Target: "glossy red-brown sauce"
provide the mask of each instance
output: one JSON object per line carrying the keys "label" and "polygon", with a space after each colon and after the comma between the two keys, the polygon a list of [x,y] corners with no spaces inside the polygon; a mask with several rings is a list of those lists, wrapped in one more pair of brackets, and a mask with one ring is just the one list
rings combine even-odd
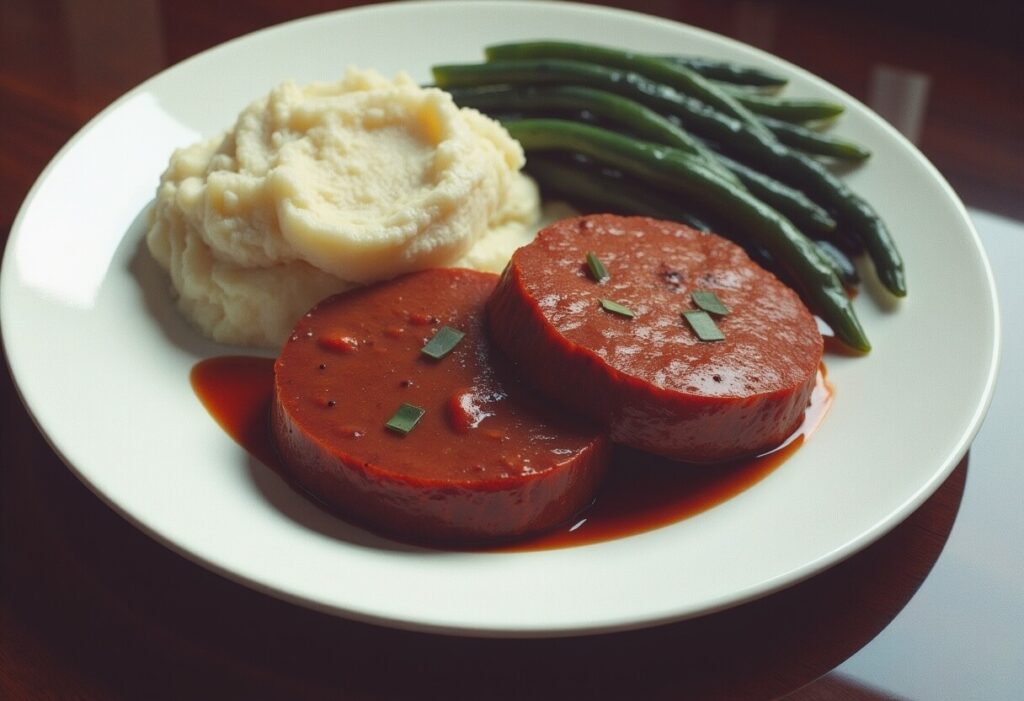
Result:
{"label": "glossy red-brown sauce", "polygon": [[[704,511],[748,489],[769,474],[797,449],[823,420],[831,403],[832,391],[821,371],[802,425],[783,446],[766,455],[717,466],[689,466],[626,450],[617,453],[611,470],[594,503],[565,526],[542,536],[504,547],[510,550],[536,550],[575,546],[605,541],[636,534],[676,522]],[[268,427],[268,415],[273,393],[273,359],[241,356],[225,356],[200,361],[191,371],[192,386],[206,408],[224,430],[245,449],[277,472],[282,473]]]}
{"label": "glossy red-brown sauce", "polygon": [[[541,231],[531,244],[516,250],[499,290],[516,281],[517,293],[530,297],[543,313],[543,323],[554,331],[554,338],[599,359],[615,372],[652,382],[659,390],[694,395],[702,399],[748,397],[755,393],[776,394],[813,376],[821,357],[821,337],[814,319],[793,291],[751,260],[742,249],[728,240],[667,221],[608,215],[593,215],[559,221]],[[680,310],[691,308],[690,294],[695,290],[713,291],[731,311],[715,321],[729,341],[723,343],[702,343],[680,319]],[[587,250],[596,251],[611,275],[597,284],[584,264]],[[635,312],[635,319],[595,311],[597,297],[615,300]],[[500,324],[490,324],[493,331],[513,325],[503,316]]]}
{"label": "glossy red-brown sauce", "polygon": [[[456,482],[474,490],[507,491],[515,481],[575,474],[577,469],[562,468],[598,447],[606,454],[607,442],[593,426],[567,421],[564,413],[552,411],[529,390],[487,340],[482,309],[498,279],[494,274],[458,269],[433,269],[403,276],[382,285],[369,286],[324,300],[298,321],[276,364],[277,400],[297,445],[292,453],[277,443],[294,475],[296,465],[314,463],[325,443],[333,454],[344,454],[348,465],[368,463],[403,481],[421,481],[425,490],[443,484],[438,500]],[[444,326],[466,334],[441,360],[428,358],[419,351]],[[403,402],[426,410],[413,430],[402,436],[384,425]],[[360,474],[359,484],[374,477]],[[424,491],[414,498],[433,499]],[[393,491],[379,498],[397,499]]]}
{"label": "glossy red-brown sauce", "polygon": [[[564,408],[605,428],[614,442],[685,462],[714,463],[760,452],[780,443],[798,426],[813,388],[822,353],[822,338],[814,319],[795,293],[754,262],[733,242],[671,222],[603,214],[562,220],[543,229],[532,243],[515,251],[486,307],[492,341],[542,395],[557,399]],[[688,328],[681,315],[695,309],[691,295],[699,291],[714,293],[730,311],[714,320],[726,340],[720,343],[704,342]],[[588,250],[597,254],[609,273],[601,282],[595,281],[584,263]],[[630,318],[598,310],[598,299],[613,299],[633,312]]]}
{"label": "glossy red-brown sauce", "polygon": [[[592,501],[610,462],[611,442],[599,429],[554,408],[525,386],[521,377],[493,347],[484,328],[483,308],[499,276],[474,270],[437,268],[417,272],[322,300],[298,321],[276,360],[271,430],[282,465],[295,485],[351,522],[409,542],[478,545],[510,541],[546,531],[566,521]],[[417,415],[414,428],[388,426],[398,406]],[[457,335],[460,339],[440,357],[428,357],[423,349]]]}

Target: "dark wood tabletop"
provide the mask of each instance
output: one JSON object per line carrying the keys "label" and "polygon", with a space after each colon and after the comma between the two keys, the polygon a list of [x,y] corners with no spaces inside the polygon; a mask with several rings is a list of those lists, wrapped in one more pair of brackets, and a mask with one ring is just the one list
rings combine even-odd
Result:
{"label": "dark wood tabletop", "polygon": [[[966,457],[933,496],[904,522],[865,550],[820,575],[764,599],[695,620],[628,633],[546,640],[476,640],[396,631],[319,614],[247,589],[178,556],[125,522],[73,476],[34,426],[6,369],[0,382],[0,697],[10,699],[286,698],[726,698],[871,699],[878,693],[828,673],[875,637],[911,599],[941,553],[956,518],[968,473]],[[1024,220],[1024,149],[1020,87],[1024,56],[1009,1],[974,7],[969,19],[930,3],[693,1],[605,2],[681,21],[755,44],[816,73],[878,109],[913,139],[969,205]],[[123,92],[169,65],[224,41],[286,20],[356,4],[324,0],[217,2],[142,0],[0,0],[0,227],[5,243],[21,202],[48,160],[86,121]],[[879,84],[894,77],[928,96],[919,114],[887,113]]]}

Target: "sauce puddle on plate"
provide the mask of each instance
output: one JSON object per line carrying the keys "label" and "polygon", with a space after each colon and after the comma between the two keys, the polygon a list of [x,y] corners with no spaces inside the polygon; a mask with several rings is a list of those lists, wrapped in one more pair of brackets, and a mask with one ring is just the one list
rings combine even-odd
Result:
{"label": "sauce puddle on plate", "polygon": [[[523,551],[569,547],[611,540],[647,531],[685,519],[723,502],[756,484],[786,460],[821,423],[831,403],[833,393],[822,367],[802,424],[782,446],[764,455],[714,466],[686,465],[625,448],[617,448],[611,469],[594,503],[565,526],[543,535],[509,545],[493,547],[486,550]],[[273,359],[243,356],[225,356],[207,359],[196,364],[191,373],[192,386],[205,407],[224,430],[252,455],[284,477],[270,434],[268,417],[273,393]]]}

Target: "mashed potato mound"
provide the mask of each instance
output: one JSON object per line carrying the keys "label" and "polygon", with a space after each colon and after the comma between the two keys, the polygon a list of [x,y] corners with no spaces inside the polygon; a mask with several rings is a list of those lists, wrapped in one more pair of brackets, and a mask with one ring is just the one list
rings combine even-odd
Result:
{"label": "mashed potato mound", "polygon": [[514,250],[534,237],[540,201],[534,183],[519,172],[524,163],[522,149],[499,124],[470,109],[459,109],[444,91],[420,88],[404,73],[390,80],[373,71],[350,69],[340,81],[302,86],[287,81],[241,113],[232,131],[175,152],[159,186],[147,243],[154,258],[168,270],[182,312],[210,337],[224,343],[279,348],[299,317],[316,302],[334,292],[424,268],[453,265],[500,272]]}

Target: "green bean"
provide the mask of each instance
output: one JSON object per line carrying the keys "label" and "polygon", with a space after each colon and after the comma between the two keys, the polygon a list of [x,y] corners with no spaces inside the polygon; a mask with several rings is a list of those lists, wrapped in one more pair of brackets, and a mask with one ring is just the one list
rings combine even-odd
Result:
{"label": "green bean", "polygon": [[560,59],[584,61],[612,68],[631,71],[691,96],[728,115],[738,119],[767,138],[771,137],[770,133],[747,108],[707,79],[686,67],[661,58],[597,45],[556,41],[540,41],[493,45],[485,48],[487,60]]}
{"label": "green bean", "polygon": [[739,65],[730,62],[690,56],[673,56],[660,56],[669,61],[685,66],[709,79],[731,84],[778,88],[786,85],[788,81],[785,77],[757,68]]}
{"label": "green bean", "polygon": [[903,260],[887,227],[868,203],[850,190],[844,182],[829,171],[819,162],[806,155],[786,149],[785,158],[780,161],[781,169],[792,174],[794,180],[804,180],[808,193],[828,200],[835,210],[841,225],[845,224],[857,233],[874,265],[879,280],[890,292],[899,297],[905,296],[907,291]]}
{"label": "green bean", "polygon": [[709,166],[739,187],[744,187],[738,177],[720,163],[718,155],[679,126],[653,110],[631,99],[609,92],[583,86],[561,86],[519,87],[454,88],[450,91],[457,104],[472,107],[493,115],[494,111],[513,110],[519,113],[534,113],[538,111],[565,110],[584,110],[624,128],[646,140],[674,147],[706,160]]}
{"label": "green bean", "polygon": [[855,266],[848,256],[839,248],[830,242],[816,239],[815,243],[819,249],[829,258],[833,261],[835,269],[839,278],[849,287],[854,287],[860,282],[860,278]]}
{"label": "green bean", "polygon": [[622,95],[661,112],[678,118],[685,128],[722,143],[735,144],[754,154],[769,155],[782,146],[772,137],[764,137],[762,132],[747,128],[744,124],[717,111],[702,102],[633,72],[609,68],[586,62],[556,59],[496,61],[479,64],[457,64],[435,65],[432,69],[436,84],[443,89],[489,86],[501,84],[524,85],[551,84],[571,84],[588,86]]}
{"label": "green bean", "polygon": [[774,138],[766,138],[759,132],[693,98],[632,72],[613,69],[577,61],[547,59],[433,66],[434,81],[442,88],[467,87],[494,84],[574,83],[595,87],[626,96],[664,113],[677,117],[686,129],[717,142],[731,152],[738,153],[763,172],[806,192],[818,202],[831,208],[840,215],[839,224],[864,245],[875,266],[880,281],[896,296],[906,296],[906,283],[902,260],[888,229],[871,207],[817,161],[785,146]]}
{"label": "green bean", "polygon": [[647,216],[679,222],[703,231],[710,231],[708,224],[668,199],[653,193],[649,187],[639,186],[622,177],[615,177],[579,163],[569,164],[531,154],[526,167],[527,172],[536,179],[542,189],[555,193],[573,202],[583,202],[594,207],[595,211],[606,211]]}
{"label": "green bean", "polygon": [[725,84],[719,86],[723,91],[729,94],[755,114],[792,122],[805,122],[832,119],[843,113],[845,109],[843,105],[825,100],[797,98],[788,98],[764,95]]}
{"label": "green bean", "polygon": [[761,117],[763,124],[769,128],[782,143],[808,153],[826,156],[849,161],[863,161],[871,156],[871,152],[863,146],[853,142],[809,129],[803,126],[767,117]]}
{"label": "green bean", "polygon": [[635,140],[598,127],[557,119],[529,119],[506,124],[509,134],[521,143],[527,152],[551,150],[577,152],[688,197],[753,238],[756,243],[768,249],[786,273],[792,277],[809,306],[819,312],[841,340],[852,348],[866,352],[870,345],[829,259],[786,218],[745,191],[736,188],[707,167],[702,161],[676,149]]}
{"label": "green bean", "polygon": [[827,234],[836,229],[836,222],[825,210],[816,204],[802,192],[732,159],[719,155],[720,162],[737,176],[751,193],[786,216],[803,231]]}
{"label": "green bean", "polygon": [[[763,267],[784,275],[772,255],[764,248],[720,225],[713,226],[647,185],[639,185],[620,173],[613,175],[606,170],[597,169],[593,162],[578,159],[572,163],[535,154],[530,155],[526,168],[545,192],[564,198],[577,205],[584,205],[589,211],[639,215],[680,222],[698,230],[716,233],[732,240],[746,249],[747,253]],[[841,250],[827,242],[814,241],[818,248],[833,264],[833,270],[845,285],[854,286],[859,282],[854,266]]]}
{"label": "green bean", "polygon": [[[665,86],[658,85],[639,76],[615,73],[602,75],[601,80],[643,103],[679,118],[685,127],[713,139],[753,160],[765,172],[807,193],[821,203],[831,207],[839,216],[839,224],[865,248],[874,265],[879,280],[896,297],[906,296],[907,288],[903,260],[888,228],[871,206],[819,162],[774,140],[768,140],[745,125]],[[597,80],[595,72],[590,70],[588,78]]]}

